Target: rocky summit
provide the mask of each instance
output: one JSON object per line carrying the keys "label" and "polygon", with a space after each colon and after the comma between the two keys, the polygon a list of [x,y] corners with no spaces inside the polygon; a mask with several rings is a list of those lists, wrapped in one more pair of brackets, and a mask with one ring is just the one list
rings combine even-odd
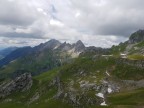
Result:
{"label": "rocky summit", "polygon": [[138,30],[137,32],[133,33],[130,37],[128,42],[132,44],[133,44],[144,41],[144,30]]}
{"label": "rocky summit", "polygon": [[0,107],[3,108],[67,108],[144,108],[144,42],[144,30],[140,30],[130,35],[129,39],[125,42],[121,43],[118,45],[114,45],[110,48],[106,48],[96,47],[92,46],[86,47],[81,40],[80,40],[73,44],[65,42],[63,43],[57,40],[53,39],[34,47],[28,47],[18,48],[11,52],[0,60]]}

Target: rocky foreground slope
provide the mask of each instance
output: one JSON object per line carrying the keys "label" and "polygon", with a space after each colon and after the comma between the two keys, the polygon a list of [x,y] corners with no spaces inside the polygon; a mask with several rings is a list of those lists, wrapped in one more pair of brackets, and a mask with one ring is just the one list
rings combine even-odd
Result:
{"label": "rocky foreground slope", "polygon": [[32,78],[30,73],[24,73],[26,74],[22,74],[22,75],[18,77],[13,80],[11,80],[4,82],[0,84],[0,99],[4,98],[9,95],[15,92],[23,92],[30,89],[32,85]]}

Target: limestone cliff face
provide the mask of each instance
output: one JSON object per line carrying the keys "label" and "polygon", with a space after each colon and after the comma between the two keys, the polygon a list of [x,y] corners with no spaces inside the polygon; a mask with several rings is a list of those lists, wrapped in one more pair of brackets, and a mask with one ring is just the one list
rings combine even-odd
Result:
{"label": "limestone cliff face", "polygon": [[14,92],[18,92],[16,91],[22,92],[27,90],[31,88],[33,82],[32,79],[31,74],[27,73],[26,73],[22,74],[22,75],[18,77],[13,80],[11,80],[7,82],[3,82],[0,86],[0,98],[3,98],[9,95]]}

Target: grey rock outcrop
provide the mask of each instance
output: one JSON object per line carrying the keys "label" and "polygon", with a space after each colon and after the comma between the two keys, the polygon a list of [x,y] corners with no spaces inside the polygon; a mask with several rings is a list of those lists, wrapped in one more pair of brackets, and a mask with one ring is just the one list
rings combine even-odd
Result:
{"label": "grey rock outcrop", "polygon": [[9,95],[14,92],[20,91],[21,92],[25,91],[31,88],[33,80],[32,82],[32,79],[31,74],[27,73],[26,73],[22,74],[22,75],[18,77],[13,80],[11,80],[7,82],[3,82],[0,86],[0,98],[3,98]]}
{"label": "grey rock outcrop", "polygon": [[30,104],[34,102],[40,98],[40,95],[37,91],[33,96],[33,97],[29,99],[31,100],[27,103]]}
{"label": "grey rock outcrop", "polygon": [[138,30],[138,31],[132,34],[129,39],[128,43],[133,44],[144,41],[144,30]]}
{"label": "grey rock outcrop", "polygon": [[60,78],[57,76],[55,79],[54,77],[53,84],[56,85],[58,92],[57,90],[57,94],[52,98],[56,98],[57,99],[61,97],[62,96],[63,98],[63,89],[62,85],[60,81]]}

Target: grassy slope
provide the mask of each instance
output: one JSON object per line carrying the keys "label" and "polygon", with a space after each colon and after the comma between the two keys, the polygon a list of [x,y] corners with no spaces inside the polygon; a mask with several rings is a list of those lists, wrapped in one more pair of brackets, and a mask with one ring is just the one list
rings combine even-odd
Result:
{"label": "grassy slope", "polygon": [[122,43],[117,46],[112,46],[111,49],[111,53],[114,55],[119,56],[122,51],[123,53],[126,49],[127,45],[126,43]]}
{"label": "grassy slope", "polygon": [[114,71],[112,73],[113,75],[123,80],[139,80],[144,79],[144,69],[132,66],[125,64],[117,64],[115,67]]}
{"label": "grassy slope", "polygon": [[[38,76],[34,77],[34,85],[31,89],[31,90],[24,93],[15,93],[8,97],[8,98],[13,99],[13,101],[8,103],[4,103],[0,104],[1,106],[1,108],[7,108],[10,106],[14,107],[13,108],[29,107],[26,105],[26,101],[27,101],[38,91],[39,91],[41,96],[40,97],[37,101],[31,104],[30,103],[30,108],[58,108],[59,105],[59,108],[69,108],[73,107],[65,103],[61,102],[61,100],[55,100],[51,99],[56,93],[57,92],[57,88],[53,87],[52,88],[48,88],[48,85],[51,80],[55,77],[60,74],[62,74],[60,77],[63,82],[66,81],[66,83],[69,83],[69,78],[74,79],[76,74],[81,71],[83,70],[84,71],[87,73],[88,76],[89,72],[95,73],[97,69],[98,71],[99,69],[100,73],[96,75],[100,75],[98,76],[101,77],[103,76],[103,72],[105,72],[106,68],[112,63],[109,63],[114,61],[112,59],[112,61],[110,60],[108,64],[107,59],[103,59],[96,61],[91,58],[78,58],[71,64],[66,65],[60,68],[58,68],[48,72],[46,72]],[[90,80],[92,80],[91,77],[86,76],[88,77],[83,77],[83,79]],[[80,85],[73,85],[77,87]],[[16,103],[20,101],[21,103]],[[101,79],[100,77],[99,81]],[[14,103],[16,104],[13,104]],[[20,106],[21,104],[21,107]]]}
{"label": "grassy slope", "polygon": [[138,108],[140,106],[144,106],[144,88],[139,89],[130,91],[120,92],[122,93],[117,93],[109,95],[108,100],[109,104],[111,105],[126,106],[124,107],[128,106],[127,107],[129,106],[131,108],[131,107]]}
{"label": "grassy slope", "polygon": [[128,55],[128,59],[133,60],[144,60],[144,56],[140,54],[134,54],[132,55]]}
{"label": "grassy slope", "polygon": [[[80,76],[82,79],[92,81],[92,76],[91,78],[90,73],[94,73],[92,74],[95,75],[100,78],[99,80],[101,80],[101,78],[103,78],[106,69],[111,69],[111,67],[113,67],[115,63],[115,59],[111,58],[106,59],[104,58],[100,58],[96,60],[93,58],[86,58],[82,57],[75,60],[72,64],[64,65],[63,67],[57,68],[51,71],[46,72],[38,76],[34,77],[34,82],[33,86],[30,91],[29,91],[22,93],[15,93],[8,97],[9,98],[14,100],[12,102],[4,103],[0,103],[0,107],[3,108],[72,108],[72,106],[63,102],[61,101],[63,100],[55,100],[51,98],[56,94],[57,90],[57,88],[56,87],[48,88],[49,83],[52,79],[58,75],[60,75],[62,81],[68,83],[69,79],[76,79],[78,78],[74,76],[79,72],[84,71],[88,74],[87,75],[86,77],[82,77]],[[144,89],[141,89],[133,91],[130,92],[118,93],[110,95],[109,96],[107,101],[109,102],[111,106],[104,107],[98,106],[89,106],[89,108],[138,108],[135,106],[140,105],[144,105],[143,100],[144,100],[143,96],[144,92]],[[114,73],[110,73],[112,74],[118,77],[119,77],[120,73],[124,72],[122,75],[121,78],[130,78],[134,77],[135,73],[131,74],[133,69],[134,68],[121,66],[120,67],[116,67]],[[26,104],[29,99],[34,96],[37,91],[40,93],[40,98],[36,101],[29,105]],[[126,72],[125,73],[124,70],[130,69]],[[75,87],[79,87],[80,86],[76,84]],[[133,71],[133,72],[137,71],[137,69]],[[100,71],[98,74],[97,71]],[[92,95],[94,95],[93,92]]]}

